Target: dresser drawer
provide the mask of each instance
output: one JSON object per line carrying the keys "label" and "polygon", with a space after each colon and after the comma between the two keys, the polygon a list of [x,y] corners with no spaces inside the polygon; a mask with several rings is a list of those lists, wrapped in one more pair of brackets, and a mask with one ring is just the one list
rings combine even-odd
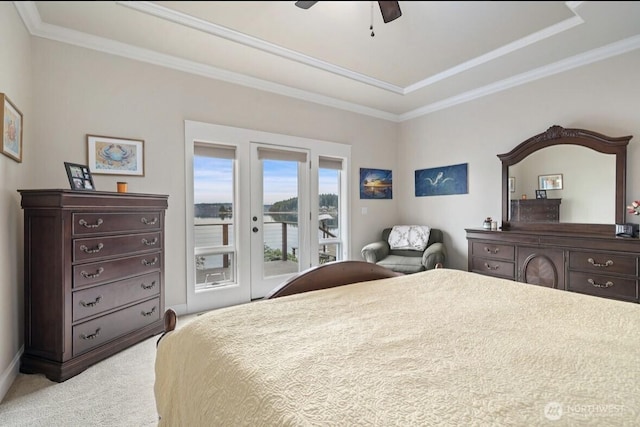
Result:
{"label": "dresser drawer", "polygon": [[599,296],[632,301],[637,300],[637,281],[634,279],[580,272],[570,271],[567,290]]}
{"label": "dresser drawer", "polygon": [[85,239],[75,239],[73,252],[74,262],[97,259],[113,256],[123,255],[152,250],[158,250],[162,249],[162,241],[160,232],[148,233],[120,236],[84,238]]}
{"label": "dresser drawer", "polygon": [[579,270],[587,272],[592,272],[598,274],[607,274],[612,273],[630,275],[636,276],[636,257],[632,255],[620,255],[596,252],[589,252],[571,251],[569,255],[569,268],[572,270]]}
{"label": "dresser drawer", "polygon": [[72,327],[72,351],[74,357],[89,350],[105,343],[113,339],[131,332],[153,323],[160,319],[160,300],[157,298],[136,305]]}
{"label": "dresser drawer", "polygon": [[113,260],[75,265],[73,268],[73,287],[77,288],[89,285],[103,283],[124,278],[148,273],[158,271],[162,268],[162,259],[160,251],[143,255],[135,256]]}
{"label": "dresser drawer", "polygon": [[152,230],[159,230],[161,227],[161,213],[157,211],[149,211],[147,212],[123,213],[89,213],[77,212],[73,213],[73,235],[92,235],[105,233],[122,232],[136,232]]}
{"label": "dresser drawer", "polygon": [[72,318],[74,322],[81,319],[99,314],[132,302],[150,298],[159,294],[160,290],[160,273],[157,272],[133,278],[127,279],[74,292],[73,295]]}
{"label": "dresser drawer", "polygon": [[472,242],[472,255],[486,258],[506,260],[513,261],[514,259],[515,249],[513,245],[499,244],[483,242]]}
{"label": "dresser drawer", "polygon": [[515,279],[514,272],[515,270],[513,262],[508,262],[487,258],[472,257],[472,271],[486,275],[511,279]]}

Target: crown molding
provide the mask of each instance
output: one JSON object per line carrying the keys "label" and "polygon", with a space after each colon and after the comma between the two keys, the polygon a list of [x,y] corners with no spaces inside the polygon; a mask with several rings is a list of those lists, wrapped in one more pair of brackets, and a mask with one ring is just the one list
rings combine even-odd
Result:
{"label": "crown molding", "polygon": [[419,108],[398,116],[398,121],[402,122],[483,97],[563,72],[626,53],[640,48],[640,36],[635,36],[572,57],[523,73],[493,83]]}
{"label": "crown molding", "polygon": [[463,63],[437,74],[408,86],[404,89],[403,93],[408,94],[433,84],[440,81],[494,60],[530,45],[570,29],[585,22],[582,18],[575,16],[557,24],[530,35],[483,55]]}
{"label": "crown molding", "polygon": [[336,65],[265,41],[248,35],[148,1],[117,1],[116,3],[153,16],[194,29],[288,59],[320,69],[371,86],[401,95],[406,95],[445,79],[491,61],[584,23],[583,19],[578,16],[575,10],[582,2],[573,2],[566,5],[575,16],[566,20],[485,54],[405,87],[398,86]]}
{"label": "crown molding", "polygon": [[42,24],[42,21],[34,1],[14,1],[13,3],[19,14],[28,31],[33,35]]}
{"label": "crown molding", "polygon": [[116,3],[150,15],[222,38],[310,66],[372,86],[398,94],[404,94],[404,88],[348,69],[263,40],[195,17],[148,1],[117,1]]}
{"label": "crown molding", "polygon": [[[628,52],[640,48],[640,36],[636,36],[523,73],[401,114],[396,114],[349,102],[230,71],[104,38],[42,22],[34,1],[15,1],[14,5],[31,35],[156,65],[301,100],[394,122],[406,121],[559,73]],[[558,24],[443,72],[401,89],[400,96],[409,93],[474,67],[585,22],[577,15]],[[215,34],[226,38],[237,37],[243,44],[248,42],[248,36],[201,20],[202,25],[210,31],[216,30],[225,35]],[[343,69],[350,72],[341,75],[351,78],[357,75],[362,80],[354,79],[377,87],[379,81],[324,62],[333,74]],[[178,19],[176,12],[147,2],[117,2],[128,5],[142,3],[147,10],[162,11],[173,19]],[[253,43],[272,49],[271,53],[296,56],[301,54],[252,38]],[[567,2],[568,7],[574,12],[583,2]],[[303,55],[313,62],[312,66],[319,68],[322,62]],[[194,18],[185,14],[186,23],[195,24]],[[291,59],[303,62],[299,56]]]}
{"label": "crown molding", "polygon": [[169,55],[81,32],[42,22],[35,6],[34,2],[28,1],[23,2],[18,1],[14,3],[29,32],[34,36],[98,51],[156,65],[213,79],[219,80],[310,102],[394,122],[398,122],[398,115],[357,104],[275,83],[192,61],[186,60]]}

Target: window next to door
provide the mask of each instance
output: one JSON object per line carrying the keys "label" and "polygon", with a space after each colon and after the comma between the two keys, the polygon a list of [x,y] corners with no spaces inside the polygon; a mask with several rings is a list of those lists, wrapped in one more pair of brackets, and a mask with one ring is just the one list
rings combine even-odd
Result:
{"label": "window next to door", "polygon": [[235,150],[231,148],[209,144],[196,143],[194,147],[194,157],[193,162],[194,168],[194,226],[193,230],[194,242],[196,292],[235,282],[236,260],[235,248],[234,203],[234,176]]}

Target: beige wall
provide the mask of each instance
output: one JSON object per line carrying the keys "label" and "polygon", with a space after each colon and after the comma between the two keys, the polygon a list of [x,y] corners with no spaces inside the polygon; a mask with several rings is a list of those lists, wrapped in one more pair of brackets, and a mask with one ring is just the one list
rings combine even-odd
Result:
{"label": "beige wall", "polygon": [[0,153],[0,398],[4,395],[17,371],[19,362],[19,350],[23,343],[22,334],[23,303],[22,280],[22,220],[19,196],[16,190],[26,177],[28,169],[27,163],[34,152],[31,148],[34,122],[31,107],[31,57],[30,53],[31,39],[14,7],[11,2],[0,2],[0,74],[0,91],[6,95],[22,113],[25,127],[23,133],[24,148],[23,157],[24,163],[19,163]]}
{"label": "beige wall", "polygon": [[[63,161],[86,163],[86,133],[145,139],[146,177],[128,177],[130,192],[169,194],[169,209],[167,214],[166,299],[168,307],[182,304],[186,301],[184,224],[185,220],[184,119],[351,144],[353,165],[351,180],[351,259],[360,259],[360,247],[378,237],[381,228],[398,223],[422,223],[444,230],[451,268],[466,269],[467,251],[464,228],[480,226],[485,216],[500,217],[500,164],[497,155],[554,124],[590,129],[613,136],[636,135],[629,148],[629,165],[639,164],[640,112],[640,51],[600,62],[399,124],[342,111],[43,39],[28,37],[11,3],[0,3],[0,37],[15,43],[2,45],[2,56],[13,61],[0,61],[0,89],[10,92],[25,114],[25,162],[20,165],[5,157],[0,158],[2,189],[0,255],[0,374],[8,373],[22,343],[22,220],[16,188],[68,188]],[[469,164],[469,193],[461,196],[414,197],[414,170],[460,163]],[[357,189],[359,167],[393,169],[394,200],[360,200]],[[640,173],[631,167],[627,176],[630,198],[640,198]],[[113,191],[118,177],[95,175],[97,189]],[[367,207],[368,215],[362,215],[362,207]]]}
{"label": "beige wall", "polygon": [[509,166],[509,175],[515,179],[515,191],[510,193],[510,199],[520,199],[524,194],[529,198],[535,198],[535,190],[539,188],[539,175],[561,174],[563,181],[562,189],[548,190],[546,194],[548,199],[560,199],[560,222],[609,224],[615,221],[616,215],[615,185],[616,179],[616,156],[598,152],[589,148],[571,145],[561,145],[547,148],[531,154],[527,158],[515,165]]}
{"label": "beige wall", "polygon": [[[400,220],[404,222],[424,222],[445,230],[451,268],[467,269],[467,245],[464,228],[481,227],[485,217],[490,216],[499,220],[501,216],[501,164],[497,155],[507,152],[523,141],[556,125],[568,128],[583,128],[615,137],[633,135],[628,150],[627,192],[629,201],[640,198],[640,169],[633,166],[640,164],[640,72],[640,50],[553,76],[400,124],[401,150],[397,161],[403,168],[394,178],[394,186],[400,189],[396,193],[402,205]],[[468,162],[469,194],[429,197],[414,197],[413,190],[414,169],[451,165]],[[626,218],[631,222],[640,222],[639,218],[630,215]]]}
{"label": "beige wall", "polygon": [[[30,163],[32,170],[45,171],[32,176],[28,183],[29,188],[68,187],[63,161],[86,163],[86,134],[139,138],[145,141],[145,177],[127,177],[130,192],[168,194],[166,273],[166,305],[172,307],[186,302],[185,231],[185,188],[184,119],[342,143],[351,144],[354,172],[361,167],[392,168],[395,164],[398,124],[342,111],[284,97],[55,42],[34,38],[34,91],[38,100],[34,107],[38,122],[35,135],[41,154]],[[358,177],[355,172],[352,177],[352,208],[359,213],[361,205],[368,206],[368,215],[355,218],[351,225],[353,232],[351,258],[359,258],[360,247],[373,235],[370,231],[392,223],[397,216],[394,200],[361,202],[356,190]],[[98,190],[114,191],[119,177],[96,175],[93,179]]]}
{"label": "beige wall", "polygon": [[[0,3],[0,24],[1,39],[18,41],[5,56],[14,58],[15,62],[0,60],[0,83],[2,88],[15,88],[13,98],[25,114],[25,161],[20,165],[3,156],[0,160],[0,171],[3,176],[2,219],[5,223],[0,232],[0,268],[3,273],[0,285],[0,360],[0,387],[10,383],[19,363],[19,350],[22,345],[22,214],[17,189],[69,188],[63,161],[87,164],[86,134],[145,139],[145,177],[127,177],[130,192],[168,194],[170,199],[166,220],[166,305],[175,306],[186,303],[185,230],[185,196],[184,119],[350,144],[352,149],[354,173],[351,178],[351,187],[357,189],[359,167],[392,168],[395,164],[398,131],[397,124],[192,75],[43,39],[29,37],[11,3]],[[370,213],[352,221],[351,258],[358,258],[360,248],[382,224],[392,224],[397,216],[394,200],[376,202],[359,200],[358,193],[353,191],[350,206],[357,212],[367,205]],[[115,191],[118,176],[94,175],[97,190]],[[28,103],[32,92],[34,97],[32,113]]]}

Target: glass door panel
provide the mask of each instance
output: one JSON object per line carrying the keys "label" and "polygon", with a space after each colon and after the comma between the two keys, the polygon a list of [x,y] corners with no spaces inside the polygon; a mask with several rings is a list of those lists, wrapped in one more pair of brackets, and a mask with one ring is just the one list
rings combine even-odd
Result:
{"label": "glass door panel", "polygon": [[301,197],[302,189],[307,181],[307,157],[305,152],[283,149],[266,148],[262,146],[256,146],[254,158],[255,164],[252,168],[256,179],[252,180],[252,241],[252,299],[261,298],[289,277],[301,271],[302,260],[308,260],[308,238],[303,238],[307,228],[300,218],[309,218],[308,209],[303,206],[308,197]]}
{"label": "glass door panel", "polygon": [[296,251],[300,248],[298,216],[298,163],[294,161],[263,160],[263,220],[264,256],[262,260],[264,263],[263,278],[299,272],[299,266]]}

